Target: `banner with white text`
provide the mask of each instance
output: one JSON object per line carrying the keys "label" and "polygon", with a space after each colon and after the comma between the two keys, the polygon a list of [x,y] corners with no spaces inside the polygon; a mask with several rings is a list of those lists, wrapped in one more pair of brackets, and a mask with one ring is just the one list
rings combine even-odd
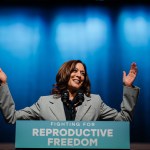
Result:
{"label": "banner with white text", "polygon": [[16,132],[15,147],[18,148],[65,148],[72,149],[70,148],[79,149],[77,148],[82,149],[82,148],[87,149],[130,149],[130,139],[129,122],[119,121],[17,121],[16,124]]}

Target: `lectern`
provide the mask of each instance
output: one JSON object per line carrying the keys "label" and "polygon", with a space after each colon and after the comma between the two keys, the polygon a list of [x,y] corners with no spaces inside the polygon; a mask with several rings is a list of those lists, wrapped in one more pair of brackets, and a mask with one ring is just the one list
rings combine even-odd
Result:
{"label": "lectern", "polygon": [[26,121],[17,121],[16,123],[16,127],[15,148],[18,149],[22,148],[25,149],[32,149],[30,148],[39,149],[130,149],[130,137],[129,122],[123,121],[28,121],[24,120]]}

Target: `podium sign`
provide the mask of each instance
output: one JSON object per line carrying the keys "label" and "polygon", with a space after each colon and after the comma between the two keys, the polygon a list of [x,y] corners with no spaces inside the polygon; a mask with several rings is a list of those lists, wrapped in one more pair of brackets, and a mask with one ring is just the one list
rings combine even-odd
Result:
{"label": "podium sign", "polygon": [[130,149],[130,141],[129,122],[117,121],[17,121],[16,124],[16,132],[15,147],[18,148],[65,148],[72,149],[70,148],[79,149]]}

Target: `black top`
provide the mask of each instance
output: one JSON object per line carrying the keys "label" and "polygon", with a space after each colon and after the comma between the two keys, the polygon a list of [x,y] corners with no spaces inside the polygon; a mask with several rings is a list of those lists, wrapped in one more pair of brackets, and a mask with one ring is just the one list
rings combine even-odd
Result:
{"label": "black top", "polygon": [[72,100],[69,100],[68,103],[63,103],[64,105],[64,109],[66,117],[66,120],[75,120],[76,114],[76,106],[78,106],[82,104],[78,102],[74,99],[75,100],[70,101]]}

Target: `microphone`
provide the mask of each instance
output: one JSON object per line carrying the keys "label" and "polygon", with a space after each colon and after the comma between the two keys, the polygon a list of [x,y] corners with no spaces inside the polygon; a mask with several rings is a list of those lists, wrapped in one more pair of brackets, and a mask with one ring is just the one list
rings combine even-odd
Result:
{"label": "microphone", "polygon": [[61,95],[61,99],[63,103],[68,103],[69,101],[69,93],[66,89],[65,91],[63,91]]}
{"label": "microphone", "polygon": [[75,98],[76,104],[75,102],[76,106],[77,106],[82,104],[84,100],[84,94],[82,90],[80,90],[82,89],[78,90],[76,95]]}

